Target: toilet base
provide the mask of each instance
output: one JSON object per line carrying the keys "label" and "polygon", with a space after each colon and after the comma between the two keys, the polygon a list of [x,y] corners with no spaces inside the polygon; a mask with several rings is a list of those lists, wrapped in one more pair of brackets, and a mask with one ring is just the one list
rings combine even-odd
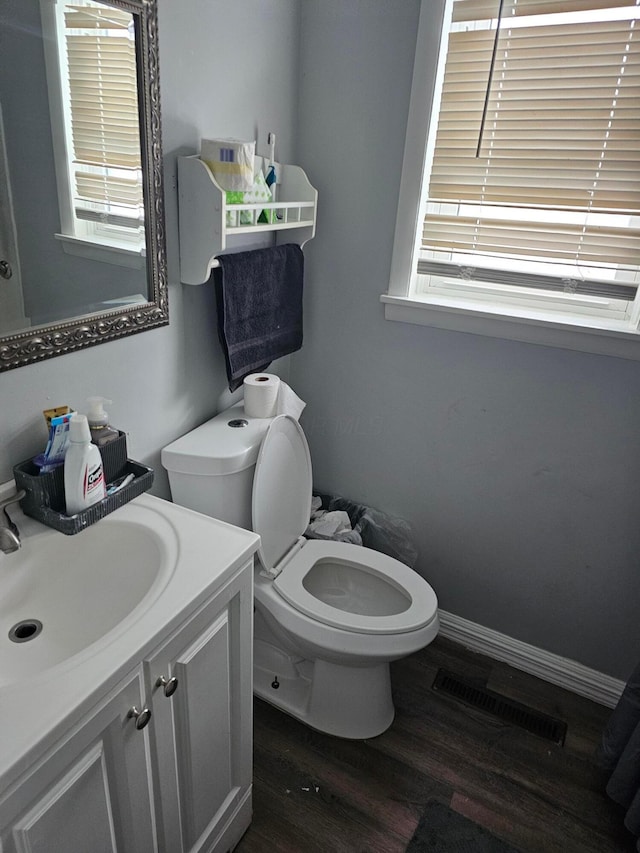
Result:
{"label": "toilet base", "polygon": [[391,691],[389,664],[385,663],[369,667],[345,666],[319,659],[311,661],[290,655],[268,642],[256,638],[254,646],[254,694],[318,731],[349,739],[371,738],[383,733],[391,724],[395,714]]}

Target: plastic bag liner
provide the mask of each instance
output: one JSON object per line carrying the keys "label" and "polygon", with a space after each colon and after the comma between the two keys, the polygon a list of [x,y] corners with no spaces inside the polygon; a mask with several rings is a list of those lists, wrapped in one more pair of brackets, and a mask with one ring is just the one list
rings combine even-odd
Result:
{"label": "plastic bag liner", "polygon": [[402,519],[390,516],[381,511],[338,496],[327,495],[320,493],[316,495],[322,500],[322,509],[328,511],[345,511],[349,516],[353,529],[360,534],[364,546],[383,553],[413,568],[417,560],[418,552],[412,540],[412,529],[408,522]]}

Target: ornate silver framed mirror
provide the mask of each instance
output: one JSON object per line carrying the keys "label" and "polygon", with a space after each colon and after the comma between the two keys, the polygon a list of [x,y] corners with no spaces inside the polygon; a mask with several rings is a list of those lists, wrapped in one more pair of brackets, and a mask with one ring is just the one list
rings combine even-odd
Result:
{"label": "ornate silver framed mirror", "polygon": [[168,324],[168,318],[157,19],[157,0],[6,0],[0,13],[0,372]]}

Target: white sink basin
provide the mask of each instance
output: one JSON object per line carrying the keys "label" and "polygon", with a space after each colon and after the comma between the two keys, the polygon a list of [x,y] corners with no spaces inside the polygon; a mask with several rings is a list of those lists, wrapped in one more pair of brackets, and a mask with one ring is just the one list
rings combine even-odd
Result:
{"label": "white sink basin", "polygon": [[149,511],[141,522],[133,508],[125,517],[121,512],[106,518],[76,535],[69,537],[41,525],[38,535],[26,537],[20,550],[10,555],[0,554],[0,688],[28,678],[85,653],[90,654],[98,642],[105,644],[121,634],[162,592],[176,567],[178,548],[175,529],[159,514],[149,523]]}
{"label": "white sink basin", "polygon": [[[141,702],[153,702],[152,692],[144,680],[159,673],[146,673],[142,662],[154,656],[175,630],[197,614],[252,558],[259,543],[259,536],[144,493],[77,535],[66,536],[24,515],[17,505],[8,510],[20,533],[22,548],[14,553],[0,555],[0,821],[2,825],[4,794],[59,741],[114,690],[126,683]],[[0,485],[0,500],[16,493],[13,482]],[[14,625],[21,625],[16,632],[26,641],[14,643],[8,636]],[[31,627],[41,621],[43,629],[33,637]],[[131,706],[125,703],[120,709],[124,719]],[[128,740],[126,750],[133,746],[135,735]],[[162,702],[164,715],[171,707]],[[250,678],[250,668],[241,676]]]}

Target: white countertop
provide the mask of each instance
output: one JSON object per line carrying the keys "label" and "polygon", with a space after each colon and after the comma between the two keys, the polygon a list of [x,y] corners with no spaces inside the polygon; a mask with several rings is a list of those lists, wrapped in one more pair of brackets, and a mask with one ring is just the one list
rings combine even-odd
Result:
{"label": "white countertop", "polygon": [[[177,549],[177,566],[160,590],[151,591],[123,622],[104,638],[68,660],[36,675],[0,687],[0,796],[73,725],[84,716],[173,629],[177,627],[208,598],[227,582],[254,555],[260,541],[257,535],[151,496],[144,494],[96,523],[101,526],[123,514],[141,524],[150,524],[171,533]],[[20,531],[21,540],[26,544],[36,536],[45,545],[47,536],[64,536],[23,515],[15,505],[9,510]],[[0,553],[0,570],[11,572],[14,555]],[[74,606],[82,607],[81,596]],[[20,571],[17,559],[14,570]],[[71,538],[82,538],[82,532]]]}

